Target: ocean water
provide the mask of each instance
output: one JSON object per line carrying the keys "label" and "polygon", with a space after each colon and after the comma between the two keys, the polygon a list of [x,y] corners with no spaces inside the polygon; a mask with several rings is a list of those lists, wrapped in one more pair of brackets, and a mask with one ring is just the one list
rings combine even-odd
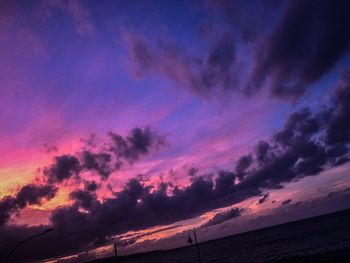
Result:
{"label": "ocean water", "polygon": [[[231,236],[223,238],[200,243],[200,250],[202,263],[217,263],[236,262],[240,263],[249,262],[350,262],[350,210],[346,210],[330,214],[302,220]],[[174,262],[193,263],[198,262],[195,247],[192,245],[177,249],[132,255],[116,259],[110,258],[94,261],[95,262],[152,263],[170,263]]]}

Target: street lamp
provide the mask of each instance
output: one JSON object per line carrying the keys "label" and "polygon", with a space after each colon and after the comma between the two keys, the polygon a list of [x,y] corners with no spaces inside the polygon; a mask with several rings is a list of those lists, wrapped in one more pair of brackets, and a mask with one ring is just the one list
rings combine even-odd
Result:
{"label": "street lamp", "polygon": [[195,228],[188,230],[188,238],[187,242],[191,244],[193,243],[193,241],[191,237],[191,232],[192,232],[194,237],[196,249],[198,258],[198,262],[200,263],[202,262],[201,259],[200,254],[199,247],[197,239],[196,230]]}
{"label": "street lamp", "polygon": [[54,230],[52,229],[54,228],[50,228],[43,231],[43,232],[30,237],[24,240],[19,243],[11,250],[6,259],[6,263],[10,262],[10,258],[12,255],[16,250],[16,249],[26,242],[35,238],[39,237],[48,233]]}
{"label": "street lamp", "polygon": [[118,262],[118,258],[117,247],[117,238],[114,243],[114,247],[115,261]]}

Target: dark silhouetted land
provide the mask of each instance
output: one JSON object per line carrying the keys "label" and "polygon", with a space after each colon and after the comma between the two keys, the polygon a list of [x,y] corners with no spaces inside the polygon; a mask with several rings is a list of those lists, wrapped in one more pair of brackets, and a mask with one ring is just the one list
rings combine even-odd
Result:
{"label": "dark silhouetted land", "polygon": [[[282,262],[350,262],[350,210],[346,210],[338,212],[315,217],[257,230],[239,234],[227,237],[200,243],[200,249],[203,263],[250,262],[269,262],[273,263]],[[126,256],[118,258],[118,262],[127,263],[163,263],[182,262],[193,263],[197,262],[196,253],[194,246],[186,246],[177,249],[160,251],[156,251]],[[94,263],[111,262],[116,262],[114,258],[107,258],[93,261]]]}

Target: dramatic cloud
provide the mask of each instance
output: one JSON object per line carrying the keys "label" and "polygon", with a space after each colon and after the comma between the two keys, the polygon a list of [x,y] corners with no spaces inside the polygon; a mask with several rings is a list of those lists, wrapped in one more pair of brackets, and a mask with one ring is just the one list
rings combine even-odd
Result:
{"label": "dramatic cloud", "polygon": [[215,214],[215,216],[206,223],[201,226],[202,227],[206,227],[215,225],[220,224],[224,222],[240,216],[245,212],[245,209],[237,208],[233,208],[229,210],[224,212]]}
{"label": "dramatic cloud", "polygon": [[113,168],[109,166],[112,160],[112,155],[109,153],[93,153],[89,151],[85,150],[86,151],[83,151],[81,155],[83,166],[85,169],[94,171],[102,177],[100,178],[108,178],[113,171]]}
{"label": "dramatic cloud", "polygon": [[166,145],[166,141],[164,137],[147,127],[143,129],[139,128],[135,128],[125,137],[112,132],[108,133],[107,141],[96,150],[83,149],[75,155],[64,155],[55,157],[52,165],[43,169],[43,173],[48,179],[49,183],[61,182],[67,179],[74,178],[80,181],[80,171],[92,171],[99,175],[102,180],[107,179],[111,174],[111,173],[120,169],[123,164],[132,164],[143,156],[155,151]]}
{"label": "dramatic cloud", "polygon": [[58,156],[54,158],[54,162],[55,163],[50,166],[43,169],[43,174],[47,177],[49,182],[52,183],[58,182],[62,182],[63,180],[71,178],[73,176],[78,177],[79,173],[81,169],[80,163],[76,156],[68,155],[61,155],[63,156]]}
{"label": "dramatic cloud", "polygon": [[75,204],[80,207],[86,209],[90,209],[93,204],[96,203],[96,194],[90,191],[79,190],[75,190],[69,194],[69,197],[70,199],[75,201],[76,202]]}
{"label": "dramatic cloud", "polygon": [[212,209],[228,205],[234,202],[238,202],[257,193],[247,193],[243,191],[237,192],[232,181],[234,175],[223,171],[214,181],[200,177],[194,179],[192,184],[182,189],[175,186],[172,190],[172,195],[167,195],[168,185],[162,184],[155,190],[136,179],[131,179],[122,191],[118,192],[115,197],[107,199],[102,202],[98,201],[95,194],[86,190],[74,190],[69,197],[74,201],[73,205],[60,207],[54,210],[50,218],[51,226],[56,230],[51,234],[52,242],[60,239],[60,246],[50,244],[56,249],[49,249],[40,254],[28,252],[23,254],[23,258],[37,259],[89,249],[106,243],[116,234],[124,233],[131,230],[138,230],[153,226],[164,225],[180,220],[197,216]]}
{"label": "dramatic cloud", "polygon": [[[80,172],[84,170],[96,172],[102,179],[106,179],[112,172],[118,170],[125,161],[131,164],[143,156],[158,149],[166,144],[165,138],[152,131],[148,128],[142,129],[134,128],[126,138],[114,133],[109,133],[110,140],[101,148],[101,152],[92,152],[85,150],[75,156],[67,154],[55,157],[52,165],[43,168],[43,174],[47,185],[38,186],[34,184],[29,184],[21,188],[15,197],[7,196],[0,200],[0,227],[6,223],[14,212],[15,213],[29,205],[40,204],[43,198],[49,200],[56,196],[57,188],[55,185],[72,178],[78,183],[81,181]],[[93,181],[91,182],[85,181],[85,190],[76,190],[69,194],[70,199],[74,200],[76,205],[85,209],[89,209],[91,205],[96,204],[96,195],[94,192],[99,186]]]}
{"label": "dramatic cloud", "polygon": [[49,200],[53,198],[57,192],[57,188],[52,186],[46,186],[48,185],[41,186],[32,184],[28,184],[21,188],[18,193],[14,196],[7,196],[0,200],[0,228],[6,224],[10,218],[13,213],[15,213],[29,205],[33,205],[35,204],[40,205],[43,199]]}
{"label": "dramatic cloud", "polygon": [[23,187],[21,189],[17,194],[16,197],[16,201],[19,207],[23,208],[28,205],[39,204],[40,204],[42,198],[45,198],[49,200],[53,198],[57,192],[57,188],[50,186],[44,185],[46,186],[39,186],[31,184]]}
{"label": "dramatic cloud", "polygon": [[342,145],[350,143],[350,125],[349,121],[350,111],[350,102],[349,104],[350,96],[350,72],[343,73],[343,80],[338,86],[333,93],[332,97],[333,103],[337,106],[333,109],[335,112],[335,117],[331,119],[331,120],[327,129],[327,142],[332,145],[336,147],[342,147]]}
{"label": "dramatic cloud", "polygon": [[[240,171],[240,179],[236,173],[229,171],[221,171],[214,175],[196,175],[191,178],[191,182],[188,186],[181,188],[169,183],[162,183],[156,187],[147,185],[141,179],[131,179],[122,190],[116,193],[114,197],[99,201],[94,191],[98,186],[93,182],[85,182],[85,190],[74,190],[70,195],[73,205],[60,207],[53,211],[50,219],[52,226],[56,231],[52,236],[61,242],[61,246],[55,246],[55,250],[48,250],[40,256],[41,258],[84,250],[104,244],[117,234],[173,223],[177,221],[192,218],[214,209],[223,207],[238,203],[250,197],[261,195],[264,189],[271,189],[282,188],[282,184],[308,176],[315,176],[329,167],[340,165],[339,161],[348,156],[348,143],[350,139],[348,129],[348,110],[349,80],[346,74],[339,85],[335,88],[330,105],[323,107],[317,113],[305,108],[290,115],[282,130],[274,134],[268,142],[261,141],[254,147],[252,152],[241,157],[233,171]],[[150,150],[151,146],[159,146],[158,139],[154,144],[146,132],[134,131],[126,139],[120,136],[112,135],[113,143],[106,148],[117,158],[132,162]],[[59,168],[49,168],[57,181],[67,179],[83,167],[80,162],[70,156],[64,156],[62,164],[58,158]],[[17,199],[23,196],[26,205],[41,200],[30,196],[30,192],[40,196],[47,195],[48,191],[25,190],[15,198],[9,197],[2,200],[1,205],[6,214],[1,216],[3,221],[7,220],[6,211],[12,211],[13,203],[20,204]],[[212,224],[234,216],[237,211],[214,217]],[[334,135],[333,125],[343,128],[341,135]],[[268,194],[264,194],[261,203],[268,198]],[[28,258],[36,259],[29,251]],[[94,164],[91,169],[97,170]]]}
{"label": "dramatic cloud", "polygon": [[17,209],[16,201],[15,198],[7,196],[0,200],[0,227],[1,227],[5,224],[6,224],[10,217],[12,213],[16,211]]}
{"label": "dramatic cloud", "polygon": [[[347,120],[350,115],[348,103],[350,84],[347,72],[335,89],[332,98],[332,104],[324,107],[318,112],[313,113],[309,108],[303,108],[297,112],[290,115],[283,129],[273,135],[272,139],[268,142],[261,142],[255,147],[255,151],[251,155],[255,157],[254,162],[246,172],[246,175],[238,186],[244,188],[256,187],[271,188],[280,188],[282,183],[298,179],[307,176],[316,175],[328,167],[340,165],[348,160],[349,125]],[[237,165],[237,168],[241,165],[240,161]],[[333,129],[335,124],[338,129]]]}
{"label": "dramatic cloud", "polygon": [[240,158],[236,166],[236,168],[235,170],[237,174],[238,178],[242,179],[246,174],[245,173],[245,172],[249,167],[252,163],[253,161],[252,156],[248,155],[245,155]]}
{"label": "dramatic cloud", "polygon": [[224,33],[215,41],[205,57],[199,57],[191,55],[183,48],[173,42],[162,40],[153,45],[140,36],[129,33],[125,35],[125,41],[135,67],[135,73],[142,76],[145,72],[150,72],[159,74],[177,83],[191,92],[204,97],[215,96],[221,96],[230,90],[235,88],[237,81],[236,77],[238,68],[235,63],[236,59],[236,52],[235,43],[232,34],[228,33]]}
{"label": "dramatic cloud", "polygon": [[137,161],[140,157],[149,153],[154,150],[158,150],[160,146],[161,147],[165,146],[166,142],[164,137],[158,134],[147,127],[148,128],[143,129],[137,128],[131,130],[130,134],[125,138],[117,134],[110,132],[109,135],[110,139],[111,139],[107,148],[108,151],[114,154],[117,160],[115,167],[119,168],[118,167],[124,160],[130,163]]}
{"label": "dramatic cloud", "polygon": [[[125,37],[125,42],[134,66],[136,75],[141,76],[148,72],[154,73],[167,78],[187,90],[203,97],[222,97],[229,91],[242,92],[247,95],[251,95],[262,89],[264,85],[268,88],[271,96],[293,100],[300,98],[313,83],[317,81],[334,68],[337,62],[343,57],[347,55],[350,47],[350,36],[348,32],[350,27],[350,5],[348,1],[342,0],[335,4],[328,1],[289,1],[276,3],[276,1],[261,1],[250,3],[243,1],[207,1],[206,9],[212,11],[218,11],[220,19],[207,20],[199,27],[199,31],[208,36],[200,41],[206,41],[210,48],[201,55],[195,55],[182,46],[171,41],[160,40],[152,43],[138,35],[129,33]],[[237,48],[240,38],[250,51],[244,65],[237,58]],[[281,13],[279,20],[275,17]]]}
{"label": "dramatic cloud", "polygon": [[269,79],[271,87],[270,91],[273,96],[282,97],[291,97],[295,99],[303,95],[310,84],[318,80],[325,74],[330,71],[343,55],[349,50],[350,44],[350,34],[348,33],[350,26],[350,6],[348,1],[342,0],[335,4],[330,1],[289,1],[286,5],[282,16],[279,22],[272,32],[263,38],[260,44],[251,78],[248,84],[247,91],[252,92],[262,87],[265,79]]}

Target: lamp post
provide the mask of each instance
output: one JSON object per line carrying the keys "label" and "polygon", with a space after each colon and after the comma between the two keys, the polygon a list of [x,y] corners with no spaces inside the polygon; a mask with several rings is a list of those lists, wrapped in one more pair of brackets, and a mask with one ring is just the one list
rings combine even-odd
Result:
{"label": "lamp post", "polygon": [[117,238],[114,243],[114,247],[115,261],[118,262],[117,246]]}
{"label": "lamp post", "polygon": [[202,262],[201,259],[200,254],[199,247],[197,239],[196,230],[195,228],[188,230],[188,238],[187,242],[191,244],[193,243],[193,241],[191,237],[191,232],[192,232],[194,237],[196,249],[198,258],[198,262],[200,263]]}
{"label": "lamp post", "polygon": [[20,242],[11,250],[6,259],[6,263],[10,262],[10,259],[13,254],[16,250],[16,249],[26,242],[35,238],[39,237],[48,233],[54,230],[52,229],[54,228],[50,228],[43,231],[43,232],[30,237]]}

